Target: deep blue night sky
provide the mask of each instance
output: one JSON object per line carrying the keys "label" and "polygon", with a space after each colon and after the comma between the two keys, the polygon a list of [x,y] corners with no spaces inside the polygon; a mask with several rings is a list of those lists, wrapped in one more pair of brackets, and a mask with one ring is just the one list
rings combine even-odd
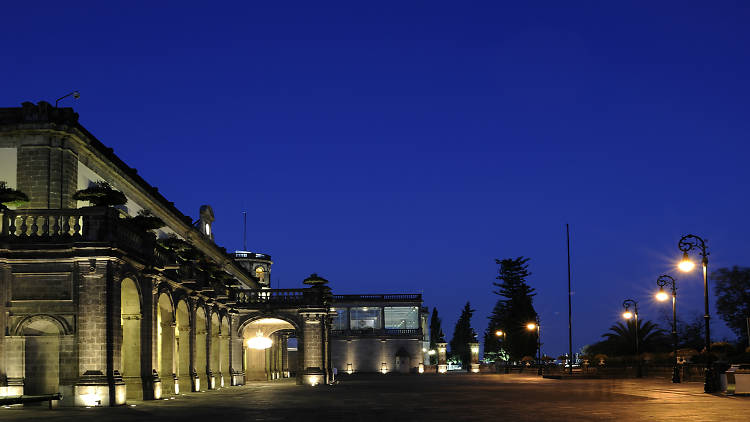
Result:
{"label": "deep blue night sky", "polygon": [[[531,285],[539,291],[534,303],[541,316],[544,351],[555,356],[567,350],[565,222],[572,225],[575,349],[596,340],[618,318],[624,298],[640,299],[643,319],[658,319],[664,306],[651,300],[658,274],[674,271],[679,236],[692,232],[708,239],[712,266],[748,265],[748,143],[750,100],[750,9],[741,2],[533,2],[534,7],[507,2],[257,2],[172,2],[127,2],[117,9],[108,2],[10,2],[2,7],[1,106],[16,106],[25,101],[49,100],[79,89],[83,98],[62,103],[79,111],[81,123],[189,215],[196,217],[201,203],[215,207],[217,242],[232,250],[242,248],[242,210],[248,211],[248,248],[274,256],[273,286],[296,287],[313,271],[325,276],[337,293],[424,292],[426,305],[438,307],[447,336],[467,299],[477,311],[473,326],[481,334],[497,297],[490,293],[497,269],[494,258],[530,256]],[[698,273],[682,277],[678,305],[688,319],[702,312],[702,284]],[[716,339],[732,334],[715,318]]]}

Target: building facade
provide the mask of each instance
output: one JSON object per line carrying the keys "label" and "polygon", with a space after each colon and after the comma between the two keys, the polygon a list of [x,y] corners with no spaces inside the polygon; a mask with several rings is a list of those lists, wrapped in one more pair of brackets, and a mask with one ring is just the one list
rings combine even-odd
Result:
{"label": "building facade", "polygon": [[[330,377],[330,352],[327,348],[330,325],[330,290],[319,280],[308,283],[309,287],[282,291],[267,289],[272,260],[269,255],[246,252],[229,254],[214,242],[213,212],[209,206],[202,206],[196,221],[185,215],[82,126],[74,110],[43,103],[0,109],[0,179],[7,187],[24,192],[30,201],[22,206],[0,208],[0,397],[62,392],[63,404],[88,406],[124,404],[128,399],[153,399],[183,391],[202,391],[245,383],[246,376],[261,369],[271,377],[288,377],[284,338],[294,336],[299,344],[296,365],[298,382],[312,384],[327,382]],[[75,193],[103,180],[127,197],[120,206],[93,206],[73,198]],[[165,224],[159,229],[144,228],[136,217],[145,210]],[[275,342],[265,350],[248,347],[258,332]]]}
{"label": "building facade", "polygon": [[425,357],[429,347],[429,332],[427,324],[427,309],[422,307],[422,296],[418,294],[373,294],[369,295],[333,295],[334,316],[331,333],[332,365],[338,370],[348,374],[359,373],[391,373],[419,373],[424,371],[424,365],[430,361]]}
{"label": "building facade", "polygon": [[[333,295],[324,278],[312,274],[299,289],[270,289],[270,275],[273,262],[268,254],[246,251],[229,252],[215,243],[213,210],[207,205],[201,206],[195,221],[179,210],[80,124],[72,108],[57,108],[44,102],[0,109],[0,182],[29,196],[27,203],[0,206],[0,397],[62,393],[62,405],[94,406],[123,404],[132,399],[156,399],[186,391],[198,392],[243,384],[248,381],[294,377],[299,384],[315,385],[331,382],[334,366],[352,372],[418,372],[424,363],[426,316],[420,295]],[[77,200],[76,192],[103,185],[102,181],[125,197],[124,203],[92,206],[90,201]]]}

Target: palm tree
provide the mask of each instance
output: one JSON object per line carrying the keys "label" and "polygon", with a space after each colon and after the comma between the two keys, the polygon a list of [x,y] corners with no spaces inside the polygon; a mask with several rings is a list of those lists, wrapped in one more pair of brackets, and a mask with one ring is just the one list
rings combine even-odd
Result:
{"label": "palm tree", "polygon": [[[609,328],[610,332],[603,334],[606,343],[610,344],[611,348],[624,354],[636,354],[636,345],[635,341],[636,335],[636,330],[635,321],[630,320],[626,324],[619,322]],[[649,321],[638,320],[638,343],[640,352],[653,351],[663,345],[665,338],[665,332],[654,323]]]}

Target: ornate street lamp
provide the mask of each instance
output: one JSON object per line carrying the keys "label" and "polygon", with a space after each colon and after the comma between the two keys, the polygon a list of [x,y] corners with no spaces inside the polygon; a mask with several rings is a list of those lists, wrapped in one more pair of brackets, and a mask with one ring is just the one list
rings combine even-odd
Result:
{"label": "ornate street lamp", "polygon": [[688,252],[694,249],[698,249],[702,260],[704,288],[705,326],[705,340],[706,362],[704,386],[704,392],[711,393],[718,391],[717,378],[713,366],[710,350],[710,324],[708,278],[707,263],[708,265],[708,254],[704,239],[695,235],[689,234],[682,237],[678,244],[679,250],[683,252],[683,258],[678,266],[681,271],[688,272],[695,268],[695,264],[689,258]]}
{"label": "ornate street lamp", "polygon": [[672,277],[668,275],[660,275],[656,282],[660,289],[656,296],[657,300],[662,301],[666,301],[670,296],[665,292],[664,287],[667,286],[671,287],[672,309],[673,313],[672,326],[672,335],[673,345],[674,361],[672,381],[674,383],[679,383],[681,382],[680,378],[677,353],[678,343],[676,320],[676,280]]}
{"label": "ornate street lamp", "polygon": [[[636,377],[641,378],[642,374],[641,362],[639,350],[639,334],[638,311],[638,305],[637,301],[630,299],[626,299],[623,303],[624,311],[622,315],[627,321],[634,317],[635,329],[635,341],[637,364],[637,370]],[[631,305],[633,307],[633,311],[631,313],[630,309]]]}
{"label": "ornate street lamp", "polygon": [[526,328],[531,331],[536,330],[537,338],[537,354],[538,376],[543,374],[541,363],[541,353],[540,330],[540,322],[538,314],[535,320],[535,322],[531,322],[526,325]]}

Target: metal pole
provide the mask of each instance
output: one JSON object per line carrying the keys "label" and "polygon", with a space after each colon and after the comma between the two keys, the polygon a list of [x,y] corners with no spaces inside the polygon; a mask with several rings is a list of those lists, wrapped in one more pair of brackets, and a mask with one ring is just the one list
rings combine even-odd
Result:
{"label": "metal pole", "polygon": [[247,213],[243,211],[243,251],[247,251],[246,240],[246,231],[247,227],[246,218]]}
{"label": "metal pole", "polygon": [[688,258],[688,252],[694,248],[700,249],[700,254],[702,258],[702,263],[704,287],[705,327],[705,341],[706,361],[704,387],[704,392],[708,393],[712,393],[716,392],[718,388],[716,376],[713,366],[712,357],[710,351],[711,347],[710,338],[710,320],[709,303],[708,272],[707,268],[708,262],[708,254],[704,239],[696,235],[689,234],[682,237],[678,244],[678,248],[684,253],[683,258]]}
{"label": "metal pole", "polygon": [[704,392],[709,393],[713,393],[717,391],[717,385],[715,374],[713,369],[713,365],[711,353],[710,330],[709,296],[707,270],[708,259],[704,245],[703,254],[703,274],[704,282],[705,328],[705,347],[707,356],[705,373]]}
{"label": "metal pole", "polygon": [[642,376],[642,372],[640,355],[639,350],[639,325],[637,303],[635,306],[635,342],[636,348],[637,368],[637,372],[636,377],[641,378]]}
{"label": "metal pole", "polygon": [[538,375],[542,375],[543,374],[542,370],[541,351],[540,330],[540,326],[539,319],[537,316],[537,336],[538,358]]}
{"label": "metal pole", "polygon": [[572,309],[571,286],[571,275],[570,252],[570,245],[569,224],[566,223],[567,256],[567,264],[568,286],[568,301],[569,333],[569,355],[568,360],[569,370],[569,374],[572,375],[573,354],[572,341]]}
{"label": "metal pole", "polygon": [[673,310],[672,333],[673,340],[674,362],[672,382],[675,383],[679,383],[681,382],[680,378],[677,352],[678,348],[678,341],[676,319],[676,284],[674,280],[672,282],[672,306]]}

